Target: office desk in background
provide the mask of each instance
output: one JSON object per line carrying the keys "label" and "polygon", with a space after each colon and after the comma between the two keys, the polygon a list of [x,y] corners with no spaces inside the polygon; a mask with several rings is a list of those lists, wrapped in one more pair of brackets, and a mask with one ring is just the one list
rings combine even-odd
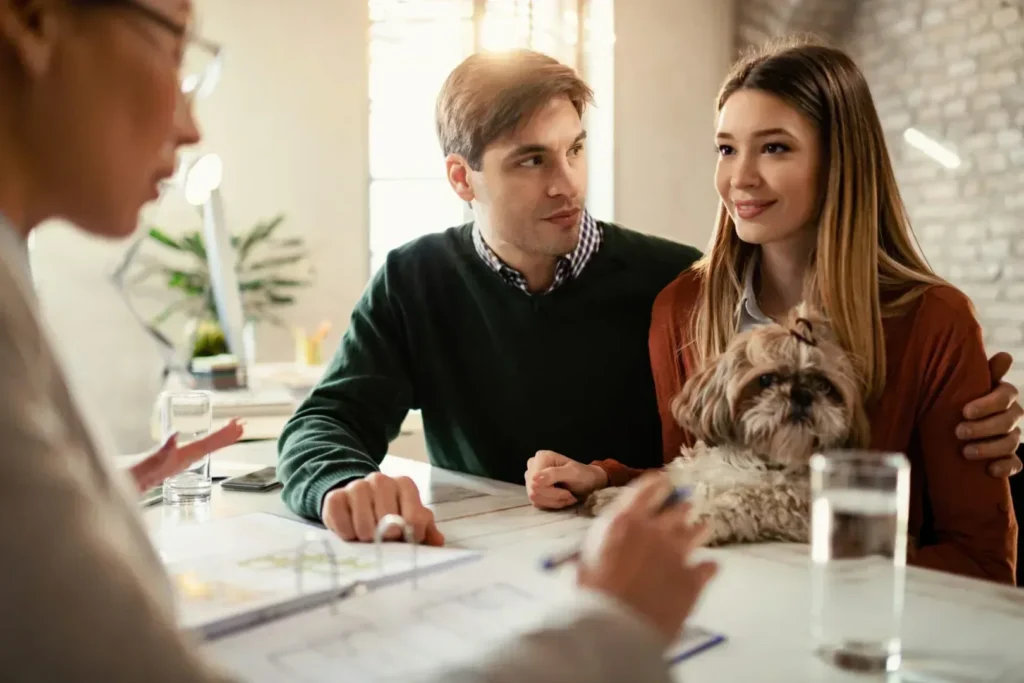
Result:
{"label": "office desk in background", "polygon": [[[213,391],[214,413],[214,430],[236,417],[246,420],[244,441],[276,440],[287,422],[303,399],[319,380],[326,366],[307,366],[290,363],[257,363],[249,368],[249,388],[236,390]],[[411,411],[404,422],[399,435],[391,445],[388,452],[422,462],[428,462],[419,411]],[[161,438],[158,406],[155,402],[151,416],[150,431],[154,442]],[[177,391],[187,389],[179,376],[171,375],[163,387],[164,391]]]}

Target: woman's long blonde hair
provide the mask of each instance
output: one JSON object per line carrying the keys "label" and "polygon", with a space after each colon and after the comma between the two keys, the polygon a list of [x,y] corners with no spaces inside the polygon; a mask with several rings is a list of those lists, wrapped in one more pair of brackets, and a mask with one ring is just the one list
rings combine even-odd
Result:
{"label": "woman's long blonde hair", "polygon": [[[827,317],[842,347],[850,354],[860,378],[860,389],[868,401],[879,398],[885,384],[886,364],[882,317],[900,313],[930,285],[944,284],[918,251],[887,150],[883,132],[866,80],[851,58],[840,50],[806,41],[771,44],[739,61],[725,81],[716,100],[719,112],[734,91],[751,88],[777,96],[812,121],[821,133],[822,165],[818,217],[818,235],[806,290],[808,300]],[[703,286],[693,325],[695,350],[699,365],[721,353],[737,330],[737,310],[743,287],[742,277],[758,247],[740,241],[726,207],[720,204],[714,233],[708,252],[695,266]]]}

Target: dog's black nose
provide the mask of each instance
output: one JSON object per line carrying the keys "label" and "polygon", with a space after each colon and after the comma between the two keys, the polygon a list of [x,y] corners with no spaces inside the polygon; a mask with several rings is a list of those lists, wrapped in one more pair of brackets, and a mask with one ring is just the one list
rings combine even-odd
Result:
{"label": "dog's black nose", "polygon": [[813,402],[813,396],[811,392],[803,387],[797,386],[792,388],[791,393],[791,401],[794,407],[805,409],[810,407]]}

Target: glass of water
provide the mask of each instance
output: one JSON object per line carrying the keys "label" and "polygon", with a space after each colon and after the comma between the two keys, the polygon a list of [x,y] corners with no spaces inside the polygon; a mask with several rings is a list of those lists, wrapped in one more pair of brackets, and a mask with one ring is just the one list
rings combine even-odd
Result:
{"label": "glass of water", "polygon": [[900,632],[904,603],[910,476],[910,464],[903,454],[863,451],[836,451],[811,456],[811,480],[812,636],[816,652],[833,665],[846,670],[880,673],[898,671],[902,660]]}
{"label": "glass of water", "polygon": [[[212,408],[211,393],[207,391],[177,391],[162,393],[159,400],[162,438],[166,439],[172,432],[178,432],[177,442],[179,446],[208,435],[212,425]],[[165,504],[179,504],[200,503],[210,500],[212,485],[210,465],[210,456],[207,455],[180,473],[169,477],[163,482],[163,500]]]}

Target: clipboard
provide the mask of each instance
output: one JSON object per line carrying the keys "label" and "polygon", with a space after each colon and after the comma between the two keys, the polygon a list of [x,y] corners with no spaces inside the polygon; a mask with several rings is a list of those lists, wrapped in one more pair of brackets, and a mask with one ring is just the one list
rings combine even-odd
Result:
{"label": "clipboard", "polygon": [[[386,588],[372,581],[314,609],[205,643],[204,652],[233,676],[256,683],[275,683],[282,680],[302,680],[311,683],[333,683],[343,670],[346,680],[389,683],[414,680],[465,664],[467,653],[501,647],[507,640],[549,625],[551,619],[578,601],[573,583],[518,563],[508,564],[498,555],[475,562],[462,564],[448,571],[411,573],[407,579],[389,580]],[[667,666],[674,666],[722,642],[725,637],[691,624],[678,641],[663,651]],[[405,531],[404,523],[394,518],[381,521],[373,551],[380,552],[390,544],[378,542],[382,532],[396,524]],[[422,565],[417,556],[430,548],[401,545],[408,564]]]}
{"label": "clipboard", "polygon": [[[415,589],[420,575],[480,557],[476,551],[432,547],[420,549],[415,541],[413,526],[398,515],[387,515],[377,524],[373,545],[345,543],[326,530],[309,529],[297,543],[285,544],[271,542],[242,550],[228,548],[223,553],[203,554],[170,562],[166,565],[177,598],[179,627],[205,641],[216,640],[257,626],[321,607],[335,608],[340,601],[408,579]],[[307,525],[264,513],[224,520],[227,525],[246,517],[271,517],[255,520],[282,527],[288,534]],[[401,529],[406,544],[391,544],[384,540],[385,534],[396,525]],[[425,554],[427,562],[419,561]]]}

